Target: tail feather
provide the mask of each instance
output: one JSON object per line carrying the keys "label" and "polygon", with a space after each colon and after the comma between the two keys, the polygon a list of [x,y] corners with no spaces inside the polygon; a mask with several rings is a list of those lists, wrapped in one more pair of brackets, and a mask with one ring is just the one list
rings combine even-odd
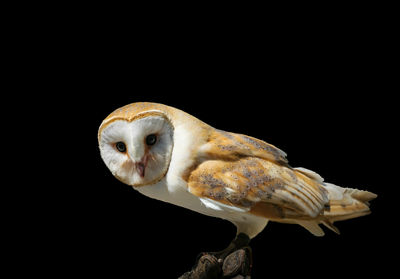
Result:
{"label": "tail feather", "polygon": [[332,223],[338,221],[345,220],[362,216],[366,215],[370,213],[369,205],[369,201],[377,197],[377,195],[373,193],[366,191],[349,188],[343,188],[329,183],[325,183],[325,187],[328,191],[329,201],[330,199],[328,209],[323,212],[323,216]]}
{"label": "tail feather", "polygon": [[320,236],[318,237],[324,236],[324,232],[318,224],[318,223],[314,221],[298,220],[297,223],[298,224],[302,226],[302,227],[306,229],[315,236]]}
{"label": "tail feather", "polygon": [[324,232],[319,226],[320,223],[324,225],[331,230],[340,235],[339,229],[332,224],[335,222],[350,219],[366,215],[370,213],[369,202],[370,201],[378,196],[376,194],[366,191],[349,188],[344,188],[328,183],[324,183],[325,188],[328,192],[329,202],[325,207],[325,208],[317,218],[313,220],[297,220],[296,223],[300,225],[316,236],[323,236]]}
{"label": "tail feather", "polygon": [[377,195],[373,193],[367,191],[348,188],[347,187],[346,191],[352,198],[356,199],[361,202],[366,203],[364,204],[369,205],[369,202],[377,197]]}
{"label": "tail feather", "polygon": [[333,224],[330,220],[326,219],[324,220],[322,220],[321,223],[325,225],[328,228],[334,232],[338,234],[340,234],[340,233],[339,229],[335,226]]}

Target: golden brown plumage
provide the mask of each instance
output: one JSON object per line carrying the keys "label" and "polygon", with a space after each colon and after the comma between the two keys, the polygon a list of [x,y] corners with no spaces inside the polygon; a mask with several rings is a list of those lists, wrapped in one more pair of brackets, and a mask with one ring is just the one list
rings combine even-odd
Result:
{"label": "golden brown plumage", "polygon": [[243,135],[214,130],[210,135],[207,143],[203,149],[202,157],[204,161],[199,163],[188,178],[189,191],[193,194],[233,206],[248,208],[251,214],[264,217],[270,220],[287,223],[298,223],[318,235],[322,234],[316,225],[321,222],[338,233],[338,230],[331,224],[335,221],[343,220],[369,214],[368,201],[376,197],[373,193],[351,189],[345,189],[342,196],[338,196],[335,192],[342,188],[329,184],[328,188],[319,175],[311,171],[301,168],[293,168],[289,166],[285,153],[274,146],[257,139]]}
{"label": "golden brown plumage", "polygon": [[[160,104],[146,103],[134,103],[116,110],[103,121],[98,133],[100,145],[107,147],[108,140],[102,138],[104,133],[106,138],[115,138],[119,125],[125,129],[150,129],[153,120],[169,128],[162,132],[172,138],[171,146],[164,146],[165,154],[154,154],[151,147],[139,147],[144,157],[153,163],[152,168],[157,168],[157,162],[163,162],[163,171],[154,170],[154,180],[146,176],[129,180],[129,171],[138,163],[132,158],[138,155],[132,149],[126,153],[133,156],[127,159],[119,167],[115,161],[110,161],[110,168],[116,177],[122,176],[123,180],[135,182],[126,182],[148,196],[176,204],[205,214],[230,220],[238,226],[238,232],[242,231],[253,237],[263,229],[268,220],[286,223],[300,224],[315,235],[323,235],[320,223],[337,232],[332,222],[361,216],[369,213],[368,201],[376,197],[373,193],[354,189],[344,188],[327,183],[317,174],[309,170],[301,168],[294,168],[289,165],[284,152],[272,145],[252,137],[218,130],[180,110]],[[102,155],[108,163],[107,158],[115,158],[105,150]]]}

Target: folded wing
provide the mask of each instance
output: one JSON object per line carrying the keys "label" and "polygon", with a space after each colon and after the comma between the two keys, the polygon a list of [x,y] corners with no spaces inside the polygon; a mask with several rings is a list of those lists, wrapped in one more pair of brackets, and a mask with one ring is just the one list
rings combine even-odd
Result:
{"label": "folded wing", "polygon": [[195,195],[232,206],[249,209],[251,213],[264,216],[272,220],[281,220],[287,218],[308,218],[317,216],[328,202],[327,192],[319,181],[306,173],[291,168],[287,163],[286,154],[274,146],[250,137],[221,131],[217,131],[210,136],[210,140],[203,149],[202,161],[188,176],[189,191]]}

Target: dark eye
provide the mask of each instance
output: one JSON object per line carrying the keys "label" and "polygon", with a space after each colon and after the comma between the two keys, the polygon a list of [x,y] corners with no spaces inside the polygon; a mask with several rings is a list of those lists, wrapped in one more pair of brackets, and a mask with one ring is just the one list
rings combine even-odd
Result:
{"label": "dark eye", "polygon": [[116,145],[116,147],[118,151],[123,153],[126,152],[126,145],[122,142],[117,142]]}
{"label": "dark eye", "polygon": [[151,134],[147,136],[146,139],[146,144],[152,146],[150,145],[154,145],[155,144],[157,140],[157,136],[155,134]]}

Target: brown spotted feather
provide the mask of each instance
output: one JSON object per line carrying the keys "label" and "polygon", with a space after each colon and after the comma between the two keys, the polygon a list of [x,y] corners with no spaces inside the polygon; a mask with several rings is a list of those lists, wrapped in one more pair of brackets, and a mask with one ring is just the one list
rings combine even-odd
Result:
{"label": "brown spotted feather", "polygon": [[321,184],[305,175],[292,169],[287,163],[284,153],[275,147],[264,142],[250,137],[216,130],[211,135],[204,151],[208,160],[204,160],[204,155],[201,163],[193,170],[188,178],[189,191],[195,195],[212,199],[230,205],[248,208],[251,213],[271,219],[314,217],[318,215],[328,201],[326,192]]}

